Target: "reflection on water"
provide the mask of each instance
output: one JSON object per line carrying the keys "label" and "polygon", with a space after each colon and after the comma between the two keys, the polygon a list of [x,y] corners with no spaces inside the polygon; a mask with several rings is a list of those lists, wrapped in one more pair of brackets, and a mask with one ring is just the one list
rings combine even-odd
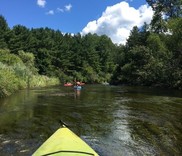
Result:
{"label": "reflection on water", "polygon": [[17,94],[5,99],[0,99],[0,151],[2,155],[31,155],[36,149],[40,145],[60,126],[59,120],[61,119],[68,124],[70,128],[96,150],[101,156],[150,155],[182,155],[182,150],[181,146],[182,142],[182,93],[179,91],[143,88],[139,87],[121,87],[98,85],[85,85],[82,90],[77,91],[70,87],[57,87],[22,91]]}
{"label": "reflection on water", "polygon": [[81,90],[79,89],[74,89],[75,94],[75,98],[79,98],[81,94]]}

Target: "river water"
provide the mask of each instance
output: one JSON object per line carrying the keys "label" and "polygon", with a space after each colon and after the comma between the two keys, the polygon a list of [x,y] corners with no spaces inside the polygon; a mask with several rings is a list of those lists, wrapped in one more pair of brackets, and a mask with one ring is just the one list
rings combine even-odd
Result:
{"label": "river water", "polygon": [[167,156],[176,155],[182,155],[182,91],[155,89],[144,87],[113,86],[97,85],[85,85],[83,89],[79,92],[75,92],[72,87],[56,87],[28,90],[24,90],[10,97],[0,100],[0,155],[5,156],[19,156],[30,155],[56,130],[60,127],[60,120],[64,121],[69,127],[73,131],[89,144],[100,156],[120,156],[163,155]]}

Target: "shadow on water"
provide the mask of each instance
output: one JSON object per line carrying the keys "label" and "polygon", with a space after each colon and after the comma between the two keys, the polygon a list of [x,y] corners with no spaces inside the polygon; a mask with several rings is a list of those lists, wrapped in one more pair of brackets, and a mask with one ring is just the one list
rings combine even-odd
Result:
{"label": "shadow on water", "polygon": [[60,119],[68,124],[70,128],[96,150],[101,156],[150,155],[182,155],[182,150],[181,146],[182,142],[182,96],[180,91],[156,89],[141,87],[114,86],[94,85],[87,85],[80,91],[76,91],[69,87],[56,87],[21,91],[11,97],[0,100],[0,151],[2,155],[31,155],[60,125],[59,121]]}

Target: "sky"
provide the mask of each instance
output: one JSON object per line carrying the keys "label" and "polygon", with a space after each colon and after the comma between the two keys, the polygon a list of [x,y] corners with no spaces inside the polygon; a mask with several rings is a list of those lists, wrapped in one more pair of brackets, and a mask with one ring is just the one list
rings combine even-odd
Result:
{"label": "sky", "polygon": [[55,30],[59,30],[63,33],[70,33],[75,34],[80,33],[84,35],[88,33],[96,33],[99,35],[107,35],[116,44],[125,44],[128,37],[133,26],[141,27],[145,22],[150,23],[153,15],[153,11],[147,4],[145,0],[96,0],[0,0],[0,13],[6,20],[10,28],[16,25],[22,25],[28,28],[34,28],[47,27]]}

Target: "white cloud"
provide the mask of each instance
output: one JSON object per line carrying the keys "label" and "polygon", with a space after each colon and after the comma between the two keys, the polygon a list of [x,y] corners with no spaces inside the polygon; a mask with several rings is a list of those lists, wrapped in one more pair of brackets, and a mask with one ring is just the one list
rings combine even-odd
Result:
{"label": "white cloud", "polygon": [[37,0],[37,5],[41,7],[45,7],[46,3],[46,0]]}
{"label": "white cloud", "polygon": [[92,21],[89,22],[86,27],[82,30],[81,34],[93,33],[97,33],[98,35],[102,35],[104,34],[110,37],[114,43],[121,44],[125,44],[126,40],[130,34],[130,30],[135,26],[141,27],[144,23],[144,22],[149,23],[151,21],[153,14],[152,8],[147,5],[142,5],[140,8],[136,9],[132,7],[130,7],[128,3],[123,1],[115,5],[107,7],[105,11],[103,12],[101,17],[99,19]]}
{"label": "white cloud", "polygon": [[45,14],[50,15],[54,15],[54,10],[50,10]]}
{"label": "white cloud", "polygon": [[70,4],[66,5],[65,6],[65,11],[70,11],[72,7],[72,5]]}
{"label": "white cloud", "polygon": [[64,9],[60,8],[57,8],[57,11],[60,12],[64,12]]}
{"label": "white cloud", "polygon": [[70,4],[66,5],[65,4],[64,8],[59,8],[58,6],[57,11],[58,12],[62,12],[62,13],[66,11],[70,11],[72,7],[72,5]]}

